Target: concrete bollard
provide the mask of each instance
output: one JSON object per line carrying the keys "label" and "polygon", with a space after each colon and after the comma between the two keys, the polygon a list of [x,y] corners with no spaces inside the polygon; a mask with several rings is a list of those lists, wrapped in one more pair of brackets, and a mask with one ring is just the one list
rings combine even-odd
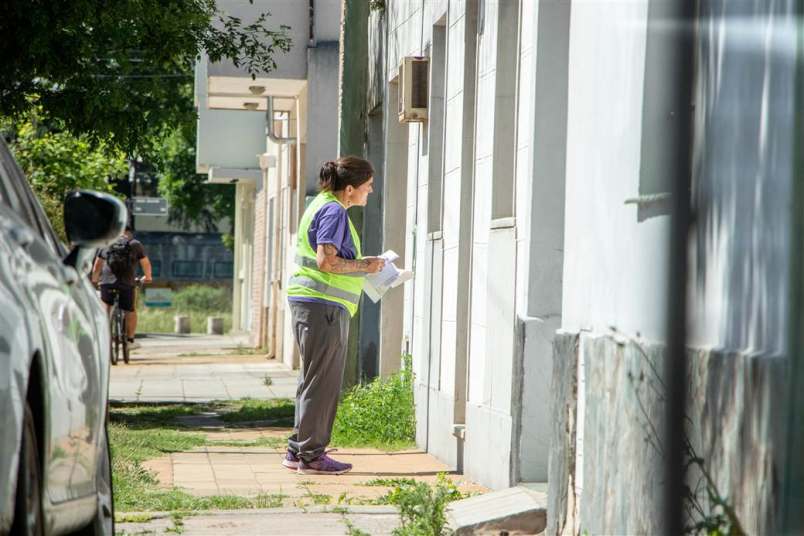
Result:
{"label": "concrete bollard", "polygon": [[189,316],[178,315],[174,317],[175,323],[174,332],[180,334],[189,334],[191,331],[191,325]]}
{"label": "concrete bollard", "polygon": [[214,335],[222,335],[224,331],[224,323],[222,317],[207,317],[207,334]]}

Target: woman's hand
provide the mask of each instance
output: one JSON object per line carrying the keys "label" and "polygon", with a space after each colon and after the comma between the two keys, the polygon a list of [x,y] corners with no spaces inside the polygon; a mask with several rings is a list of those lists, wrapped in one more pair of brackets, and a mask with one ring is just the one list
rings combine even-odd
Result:
{"label": "woman's hand", "polygon": [[384,268],[385,263],[385,259],[381,257],[363,257],[361,260],[367,263],[365,271],[368,273],[376,273],[380,271]]}

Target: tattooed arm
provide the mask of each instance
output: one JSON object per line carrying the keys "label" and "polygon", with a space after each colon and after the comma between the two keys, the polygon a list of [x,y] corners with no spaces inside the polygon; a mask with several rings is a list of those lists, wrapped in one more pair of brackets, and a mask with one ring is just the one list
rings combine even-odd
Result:
{"label": "tattooed arm", "polygon": [[381,270],[384,266],[385,260],[378,257],[367,257],[357,260],[350,260],[341,258],[337,254],[338,250],[333,244],[321,244],[317,246],[316,258],[319,269],[323,272],[342,274],[366,272],[367,273],[375,273]]}

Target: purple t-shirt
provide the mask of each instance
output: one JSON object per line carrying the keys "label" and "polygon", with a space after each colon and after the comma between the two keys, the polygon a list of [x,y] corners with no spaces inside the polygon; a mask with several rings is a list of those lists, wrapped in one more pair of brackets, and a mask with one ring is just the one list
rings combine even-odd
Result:
{"label": "purple t-shirt", "polygon": [[338,248],[338,256],[345,259],[355,259],[356,253],[349,226],[348,214],[345,208],[337,202],[331,202],[326,204],[317,211],[313,218],[308,231],[308,239],[313,251],[317,251],[318,244],[331,244]]}
{"label": "purple t-shirt", "polygon": [[[331,202],[326,204],[317,211],[310,224],[308,231],[308,239],[313,251],[317,251],[318,244],[331,244],[338,249],[338,256],[345,259],[356,259],[356,250],[351,235],[347,211],[343,206],[336,202]],[[318,298],[291,296],[288,301],[324,303],[330,305],[337,305],[346,311],[346,307],[339,303]]]}

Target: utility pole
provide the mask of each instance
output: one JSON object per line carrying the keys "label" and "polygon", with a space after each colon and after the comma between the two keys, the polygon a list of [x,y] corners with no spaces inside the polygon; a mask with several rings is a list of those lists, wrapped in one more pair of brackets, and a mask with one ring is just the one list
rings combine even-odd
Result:
{"label": "utility pole", "polygon": [[[804,384],[804,153],[800,144],[804,141],[804,99],[801,94],[804,89],[804,33],[800,24],[796,24],[795,86],[793,162],[791,217],[790,303],[788,329],[788,340],[789,369],[787,390],[786,457],[782,466],[785,471],[782,482],[781,523],[779,534],[802,534],[804,530],[804,434],[804,394],[801,389]],[[799,0],[796,7],[797,21],[804,12],[804,2]]]}

